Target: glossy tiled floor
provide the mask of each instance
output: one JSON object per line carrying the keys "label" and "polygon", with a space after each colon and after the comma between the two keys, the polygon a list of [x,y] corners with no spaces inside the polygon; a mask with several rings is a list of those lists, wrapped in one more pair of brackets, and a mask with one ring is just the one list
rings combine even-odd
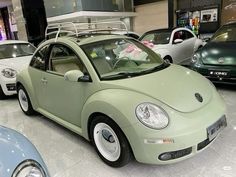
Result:
{"label": "glossy tiled floor", "polygon": [[82,138],[77,135],[42,116],[27,117],[22,112],[15,97],[0,102],[0,124],[17,130],[21,132],[32,141],[39,151],[44,159],[48,167],[52,177],[134,177],[236,177],[236,88],[218,87],[220,93],[226,101],[228,110],[228,126],[218,138],[211,146],[201,153],[194,157],[176,164],[162,166],[148,165],[138,163],[134,161],[122,168],[112,168],[106,165],[100,160],[92,146]]}

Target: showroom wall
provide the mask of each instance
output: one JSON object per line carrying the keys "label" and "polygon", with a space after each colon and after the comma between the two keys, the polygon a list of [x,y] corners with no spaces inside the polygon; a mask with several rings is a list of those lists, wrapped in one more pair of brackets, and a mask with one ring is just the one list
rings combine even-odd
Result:
{"label": "showroom wall", "polygon": [[140,34],[142,34],[147,31],[149,30],[161,28],[167,28],[168,26],[168,0],[162,0],[164,1],[160,1],[152,3],[151,3],[135,6],[136,17],[134,17],[133,26],[134,31]]}

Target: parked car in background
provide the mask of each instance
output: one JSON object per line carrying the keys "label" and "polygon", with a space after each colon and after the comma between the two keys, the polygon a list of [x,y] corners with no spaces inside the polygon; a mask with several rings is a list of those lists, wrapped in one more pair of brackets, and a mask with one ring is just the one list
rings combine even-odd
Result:
{"label": "parked car in background", "polygon": [[134,38],[135,39],[139,39],[140,37],[141,36],[137,33],[131,31],[125,32],[127,31],[119,31],[121,32],[117,31],[115,32],[114,33],[114,34],[118,34],[123,35]]}
{"label": "parked car in background", "polygon": [[25,137],[21,134],[17,132],[14,130],[4,127],[0,126],[0,176],[3,177],[48,177],[50,176],[48,172],[47,168],[40,155],[32,143]]}
{"label": "parked car in background", "polygon": [[33,46],[29,43],[24,41],[11,40],[7,40],[3,42],[0,42],[0,99],[4,99],[7,95],[11,95],[16,94],[16,89],[15,84],[16,74],[22,69],[28,65],[35,50],[35,47]]}
{"label": "parked car in background", "polygon": [[153,164],[167,164],[183,160],[196,154],[208,146],[226,126],[225,105],[215,88],[207,79],[192,70],[176,65],[167,63],[151,49],[135,39],[121,35],[101,35],[85,38],[81,36],[73,37],[62,37],[48,40],[39,46],[32,58],[30,65],[17,75],[17,86],[18,98],[22,111],[29,116],[36,111],[40,113],[82,136],[93,143],[100,158],[109,165],[115,167],[125,166],[131,159],[133,155],[138,162]]}
{"label": "parked car in background", "polygon": [[162,29],[152,30],[145,33],[141,36],[140,41],[144,42],[147,41],[152,43],[155,45],[151,48],[157,53],[160,54],[163,59],[170,63],[181,64],[189,64],[192,56],[194,52],[203,46],[203,42],[200,38],[199,40],[196,35],[190,30],[186,28],[176,28],[172,29]]}
{"label": "parked car in background", "polygon": [[194,54],[192,58],[191,64],[191,68],[196,71],[200,73],[214,82],[227,83],[236,84],[236,54],[235,50],[236,42],[236,22],[232,23],[230,23],[222,26],[219,29],[212,37],[208,43]]}

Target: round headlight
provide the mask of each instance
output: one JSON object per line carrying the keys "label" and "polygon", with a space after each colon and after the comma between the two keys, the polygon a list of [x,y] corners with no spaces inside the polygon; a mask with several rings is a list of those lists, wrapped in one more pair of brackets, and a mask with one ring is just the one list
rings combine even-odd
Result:
{"label": "round headlight", "polygon": [[6,68],[2,70],[2,75],[6,77],[7,78],[15,78],[17,73],[17,71],[13,69],[9,68]]}
{"label": "round headlight", "polygon": [[191,59],[192,64],[193,63],[196,63],[199,59],[200,58],[199,54],[194,54]]}
{"label": "round headlight", "polygon": [[138,105],[136,109],[136,115],[137,117],[140,121],[142,123],[146,126],[150,128],[157,129],[162,129],[166,127],[168,125],[169,121],[168,114],[161,108],[153,104],[149,103],[143,103],[139,105]]}
{"label": "round headlight", "polygon": [[15,170],[12,176],[13,177],[46,177],[46,175],[40,164],[35,161],[31,160],[27,160],[27,161],[22,162]]}

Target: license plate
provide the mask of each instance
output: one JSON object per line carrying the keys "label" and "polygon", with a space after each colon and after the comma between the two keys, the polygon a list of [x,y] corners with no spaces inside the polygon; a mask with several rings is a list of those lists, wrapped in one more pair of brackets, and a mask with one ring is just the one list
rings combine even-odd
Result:
{"label": "license plate", "polygon": [[209,71],[209,75],[213,76],[226,77],[228,76],[228,72],[226,71]]}
{"label": "license plate", "polygon": [[215,138],[218,134],[223,129],[227,126],[227,123],[225,115],[223,116],[217,121],[213,124],[207,128],[207,132],[208,138],[210,141]]}

